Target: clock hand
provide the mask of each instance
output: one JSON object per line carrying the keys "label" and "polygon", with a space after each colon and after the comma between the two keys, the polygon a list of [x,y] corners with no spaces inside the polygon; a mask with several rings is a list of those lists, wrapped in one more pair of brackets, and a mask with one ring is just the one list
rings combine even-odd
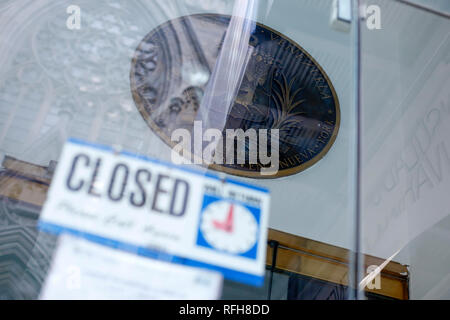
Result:
{"label": "clock hand", "polygon": [[223,222],[217,221],[213,221],[214,226],[218,229],[221,229],[227,232],[232,232],[233,228],[233,217],[234,205],[232,204],[230,204],[230,206],[226,220]]}
{"label": "clock hand", "polygon": [[232,232],[233,228],[233,218],[234,206],[232,202],[230,205],[230,206],[226,222],[226,227],[228,232]]}

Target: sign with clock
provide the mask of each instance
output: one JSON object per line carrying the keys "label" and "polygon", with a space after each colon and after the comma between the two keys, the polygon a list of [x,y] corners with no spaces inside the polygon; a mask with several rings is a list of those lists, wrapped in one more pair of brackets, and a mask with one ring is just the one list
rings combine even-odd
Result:
{"label": "sign with clock", "polygon": [[269,193],[267,189],[228,179],[222,179],[213,174],[171,164],[126,152],[116,152],[108,146],[97,145],[71,138],[64,147],[40,217],[39,227],[45,231],[56,233],[69,233],[96,242],[152,258],[219,271],[228,279],[254,285],[262,285],[263,281],[266,249],[269,202]]}

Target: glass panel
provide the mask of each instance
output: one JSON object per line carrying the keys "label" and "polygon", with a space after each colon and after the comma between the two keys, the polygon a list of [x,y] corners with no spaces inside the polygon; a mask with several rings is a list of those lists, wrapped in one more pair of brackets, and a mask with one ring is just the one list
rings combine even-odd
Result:
{"label": "glass panel", "polygon": [[[409,276],[409,298],[414,299],[450,299],[449,280],[450,251],[448,246],[450,231],[449,200],[450,146],[448,142],[449,130],[450,42],[449,38],[450,20],[440,15],[394,1],[379,0],[375,1],[362,1],[367,5],[376,5],[380,8],[382,28],[378,30],[371,30],[366,27],[366,21],[361,21],[362,39],[362,76],[361,80],[362,102],[362,199],[362,252],[382,258],[387,262],[392,260],[408,266],[408,270],[404,270],[403,276]],[[378,290],[373,279],[371,286],[374,292]],[[387,282],[381,281],[378,287],[389,286]],[[365,269],[372,264],[366,260]]]}
{"label": "glass panel", "polygon": [[[269,238],[273,247],[268,247],[265,286],[257,289],[226,280],[223,298],[267,298],[278,299],[345,299],[352,296],[348,286],[352,274],[351,253],[354,249],[355,129],[352,84],[352,40],[349,22],[336,17],[336,0],[274,1],[109,1],[33,1],[5,0],[0,5],[0,63],[0,148],[2,157],[0,229],[0,297],[10,299],[37,298],[48,269],[55,245],[55,237],[36,230],[36,223],[64,143],[70,136],[170,162],[173,158],[171,135],[177,128],[184,128],[195,135],[194,121],[203,121],[205,128],[230,129],[269,129],[280,134],[272,136],[270,142],[280,141],[275,153],[280,155],[277,174],[262,176],[261,171],[265,164],[223,164],[199,167],[206,172],[215,172],[269,188],[271,195]],[[204,155],[201,150],[189,150],[195,156]],[[244,139],[244,144],[250,153],[252,145]]]}

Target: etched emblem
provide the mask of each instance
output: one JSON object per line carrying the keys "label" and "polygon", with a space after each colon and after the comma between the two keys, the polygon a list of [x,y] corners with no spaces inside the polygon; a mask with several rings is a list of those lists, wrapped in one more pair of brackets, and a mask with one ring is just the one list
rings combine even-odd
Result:
{"label": "etched emblem", "polygon": [[[211,164],[210,168],[241,176],[260,178],[270,178],[284,176],[299,172],[309,167],[321,159],[328,151],[335,140],[339,129],[340,115],[338,98],[328,77],[319,65],[306,51],[293,41],[266,26],[256,23],[248,43],[251,48],[240,83],[230,108],[224,115],[224,127],[220,130],[232,129],[279,130],[279,148],[270,152],[279,152],[279,170],[275,175],[263,176],[259,173],[265,164],[248,162],[242,163],[224,161],[220,164]],[[131,88],[135,102],[140,112],[152,130],[171,146],[175,144],[170,138],[174,130],[181,128],[193,131],[194,121],[199,118],[200,107],[207,85],[223,44],[230,17],[216,14],[199,14],[179,18],[166,22],[149,33],[137,47],[131,70]],[[251,147],[245,139],[247,153],[257,149]],[[219,97],[227,92],[215,92]]]}

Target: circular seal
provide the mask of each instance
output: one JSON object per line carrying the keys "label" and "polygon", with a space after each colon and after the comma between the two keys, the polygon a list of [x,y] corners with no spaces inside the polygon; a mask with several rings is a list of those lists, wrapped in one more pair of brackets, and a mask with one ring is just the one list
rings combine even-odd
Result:
{"label": "circular seal", "polygon": [[[230,50],[230,37],[227,33],[231,18],[225,15],[211,14],[197,14],[170,20],[151,31],[138,45],[133,59],[130,77],[133,97],[139,111],[152,130],[172,148],[180,142],[172,139],[175,129],[183,129],[193,134],[199,122],[203,134],[211,124],[221,124],[211,127],[221,130],[221,144],[215,143],[212,155],[213,161],[205,162],[203,158],[200,163],[207,164],[210,168],[236,175],[257,178],[273,178],[297,173],[309,167],[324,157],[335,140],[339,129],[340,115],[338,98],[331,82],[319,64],[300,46],[292,40],[267,26],[245,20],[254,26],[245,46],[221,54],[221,50]],[[193,151],[198,133],[191,135],[192,140],[181,145],[189,155],[202,155],[208,145],[208,139],[200,141],[200,153]],[[273,174],[260,174],[276,162],[278,168]],[[230,79],[236,83],[234,91],[229,88]]]}

